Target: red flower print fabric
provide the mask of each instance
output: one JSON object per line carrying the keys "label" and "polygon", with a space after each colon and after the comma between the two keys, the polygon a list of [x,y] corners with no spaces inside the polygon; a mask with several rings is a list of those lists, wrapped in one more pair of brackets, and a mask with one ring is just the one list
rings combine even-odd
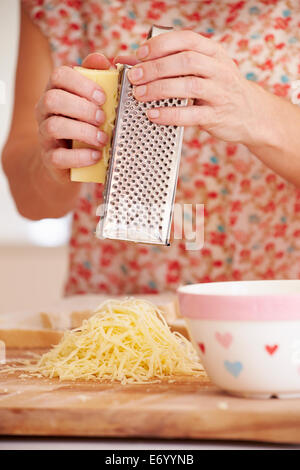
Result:
{"label": "red flower print fabric", "polygon": [[[137,245],[95,238],[94,232],[97,223],[96,208],[101,202],[103,187],[95,184],[85,184],[74,212],[70,251],[69,273],[65,291],[66,295],[90,293],[123,294],[146,293],[174,290],[181,284],[204,282],[255,279],[277,279],[300,278],[300,191],[267,168],[242,145],[236,145],[216,140],[198,127],[187,127],[185,131],[176,202],[181,203],[203,203],[205,207],[205,241],[203,250],[187,251],[183,240],[174,240],[170,247]],[[237,1],[210,0],[204,1],[179,0],[175,1],[43,0],[23,0],[34,23],[38,25],[50,43],[54,64],[80,64],[85,55],[93,51],[101,51],[111,59],[121,53],[133,53],[145,39],[151,25],[155,23],[180,29],[188,28],[222,43],[245,77],[260,84],[273,93],[286,99],[291,99],[291,82],[299,79],[300,61],[300,9],[298,1],[261,0]]]}

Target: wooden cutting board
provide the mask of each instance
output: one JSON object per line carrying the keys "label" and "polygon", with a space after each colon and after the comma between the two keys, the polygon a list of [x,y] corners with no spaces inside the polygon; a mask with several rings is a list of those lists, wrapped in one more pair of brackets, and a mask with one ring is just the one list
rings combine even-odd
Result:
{"label": "wooden cutting board", "polygon": [[[142,385],[127,385],[87,382],[69,383],[30,377],[22,377],[20,373],[0,374],[0,435],[125,437],[199,439],[243,440],[300,444],[300,400],[250,400],[230,397],[217,390],[209,381],[205,375],[197,379],[177,378],[174,383],[166,383]],[[28,351],[12,350],[7,352],[9,358],[26,357]]]}

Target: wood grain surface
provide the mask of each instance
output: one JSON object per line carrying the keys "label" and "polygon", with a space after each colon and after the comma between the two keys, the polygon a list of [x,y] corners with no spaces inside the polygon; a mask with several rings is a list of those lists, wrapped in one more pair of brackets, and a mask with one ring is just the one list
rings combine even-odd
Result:
{"label": "wood grain surface", "polygon": [[[125,437],[199,439],[245,440],[295,444],[300,442],[300,400],[249,400],[227,396],[213,386],[204,374],[199,378],[176,377],[173,383],[161,383],[142,385],[126,385],[92,382],[83,382],[69,383],[33,377],[23,377],[19,371],[12,374],[0,373],[0,435]],[[28,351],[8,350],[9,365],[15,358],[28,357]]]}

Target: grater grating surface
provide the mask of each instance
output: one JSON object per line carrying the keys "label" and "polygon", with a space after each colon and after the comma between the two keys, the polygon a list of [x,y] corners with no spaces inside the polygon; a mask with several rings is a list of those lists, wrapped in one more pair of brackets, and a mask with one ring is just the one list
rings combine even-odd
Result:
{"label": "grater grating surface", "polygon": [[145,243],[169,245],[173,207],[176,189],[183,133],[183,127],[158,125],[150,121],[146,114],[146,110],[152,107],[163,106],[186,106],[187,99],[175,98],[149,102],[138,102],[133,95],[133,87],[127,76],[130,66],[125,65],[120,68],[120,83],[119,100],[110,161],[106,184],[102,214],[98,212],[102,217],[97,227],[96,235],[100,238],[117,239]]}

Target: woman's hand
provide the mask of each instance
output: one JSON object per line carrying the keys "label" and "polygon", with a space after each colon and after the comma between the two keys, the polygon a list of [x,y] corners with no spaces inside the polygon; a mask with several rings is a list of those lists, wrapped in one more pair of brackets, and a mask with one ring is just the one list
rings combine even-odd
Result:
{"label": "woman's hand", "polygon": [[248,81],[242,76],[233,60],[229,57],[223,47],[214,41],[191,31],[182,30],[161,34],[146,41],[137,51],[137,57],[140,62],[134,65],[129,73],[129,78],[135,86],[135,97],[141,101],[149,101],[175,97],[193,99],[195,104],[182,107],[168,107],[154,108],[147,111],[149,119],[158,124],[187,126],[198,125],[212,135],[221,140],[243,144],[266,165],[282,177],[300,188],[300,160],[299,156],[300,142],[299,126],[300,118],[300,108],[287,100],[274,95],[255,83]]}
{"label": "woman's hand", "polygon": [[[107,135],[99,130],[99,126],[105,121],[105,116],[101,106],[105,101],[105,94],[101,87],[72,68],[67,66],[62,66],[55,69],[51,76],[47,87],[36,107],[36,116],[39,126],[39,132],[42,162],[52,177],[57,181],[64,182],[69,181],[69,169],[87,166],[94,164],[101,158],[101,151],[89,148],[90,146],[103,147],[107,142]],[[82,65],[87,68],[106,69],[110,68],[110,62],[104,55],[96,53],[87,56]],[[70,143],[72,139],[87,143],[87,148],[70,149]]]}
{"label": "woman's hand", "polygon": [[182,30],[163,33],[146,41],[137,51],[137,57],[141,62],[135,65],[129,72],[129,78],[134,85],[134,95],[138,101],[149,101],[175,97],[193,99],[195,104],[182,107],[167,107],[157,108],[147,111],[149,119],[156,123],[167,125],[180,125],[184,126],[199,125],[214,136],[225,141],[251,143],[256,136],[257,118],[257,107],[263,106],[260,87],[248,81],[242,76],[233,60],[229,57],[223,47],[213,40],[191,31]]}

